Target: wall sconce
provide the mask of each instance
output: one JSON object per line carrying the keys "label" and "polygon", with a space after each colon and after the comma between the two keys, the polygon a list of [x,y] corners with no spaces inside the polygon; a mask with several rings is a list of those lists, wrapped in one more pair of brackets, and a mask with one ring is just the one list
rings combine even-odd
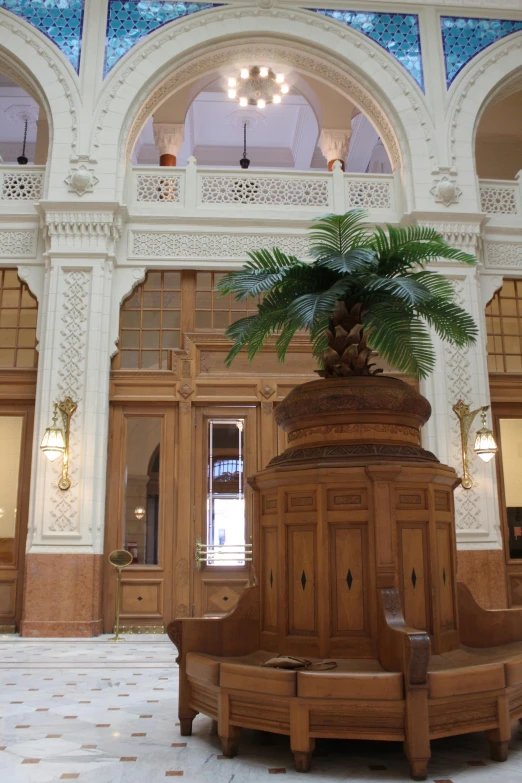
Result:
{"label": "wall sconce", "polygon": [[469,473],[468,454],[468,440],[471,427],[477,413],[481,412],[482,424],[481,429],[477,431],[475,440],[474,449],[475,453],[485,462],[489,462],[494,456],[498,449],[492,431],[486,427],[486,412],[490,406],[482,406],[472,411],[470,410],[470,406],[460,400],[453,406],[453,410],[459,419],[460,424],[461,444],[463,467],[463,472],[462,487],[469,490],[473,485],[473,481]]}
{"label": "wall sconce", "polygon": [[143,519],[145,516],[145,509],[141,506],[138,505],[134,510],[135,517],[139,520]]}
{"label": "wall sconce", "polygon": [[[52,426],[47,428],[43,437],[40,447],[42,451],[49,460],[53,461],[62,455],[62,476],[57,486],[62,490],[69,490],[71,483],[68,473],[69,461],[69,446],[70,424],[72,416],[77,409],[77,405],[69,396],[61,402],[53,404],[54,406]],[[58,414],[61,414],[62,426],[57,425]]]}

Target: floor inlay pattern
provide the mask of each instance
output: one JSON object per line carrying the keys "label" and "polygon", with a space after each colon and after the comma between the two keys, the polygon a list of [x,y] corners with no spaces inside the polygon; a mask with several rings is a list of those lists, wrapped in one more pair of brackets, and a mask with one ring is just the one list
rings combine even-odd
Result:
{"label": "floor inlay pattern", "polygon": [[[77,780],[81,783],[158,783],[169,777],[181,777],[189,783],[255,783],[285,773],[285,782],[320,783],[388,781],[409,781],[409,771],[400,743],[318,741],[311,772],[306,775],[295,772],[287,738],[245,731],[238,758],[223,759],[218,737],[212,731],[212,720],[199,716],[195,719],[193,737],[181,738],[177,724],[177,699],[178,669],[175,663],[176,650],[164,636],[138,636],[118,645],[107,642],[107,637],[91,640],[28,640],[0,637],[0,780],[4,783],[52,783],[63,780]],[[513,729],[509,760],[501,764],[490,761],[485,736],[477,734],[434,741],[428,779],[432,783],[520,783],[522,772],[522,731],[517,724]]]}

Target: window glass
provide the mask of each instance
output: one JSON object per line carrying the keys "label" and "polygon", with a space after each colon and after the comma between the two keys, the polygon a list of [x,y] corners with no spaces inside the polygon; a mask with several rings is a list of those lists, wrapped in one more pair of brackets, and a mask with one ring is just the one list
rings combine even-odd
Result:
{"label": "window glass", "polygon": [[21,416],[0,416],[0,564],[13,564],[15,560],[15,549],[17,514],[18,490],[23,419]]}
{"label": "window glass", "polygon": [[127,425],[125,492],[125,526],[124,547],[134,555],[133,563],[138,564],[157,565],[158,561],[160,482],[159,480],[162,419],[153,417],[128,417]]}
{"label": "window glass", "polygon": [[244,464],[244,419],[213,419],[208,422],[208,454],[207,539],[209,546],[207,560],[208,565],[237,566],[245,564],[244,554],[245,536],[245,508],[244,487],[245,483]]}
{"label": "window glass", "polygon": [[506,511],[509,536],[509,553],[511,559],[522,559],[522,419],[500,419],[500,425],[502,460]]}

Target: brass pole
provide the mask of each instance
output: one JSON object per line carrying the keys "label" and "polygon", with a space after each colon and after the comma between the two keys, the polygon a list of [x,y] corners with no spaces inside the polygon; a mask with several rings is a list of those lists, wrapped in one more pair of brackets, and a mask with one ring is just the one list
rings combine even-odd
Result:
{"label": "brass pole", "polygon": [[113,642],[124,642],[125,638],[119,636],[120,632],[120,604],[121,582],[121,576],[123,568],[117,566],[117,586],[116,609],[115,636],[109,639],[108,641]]}

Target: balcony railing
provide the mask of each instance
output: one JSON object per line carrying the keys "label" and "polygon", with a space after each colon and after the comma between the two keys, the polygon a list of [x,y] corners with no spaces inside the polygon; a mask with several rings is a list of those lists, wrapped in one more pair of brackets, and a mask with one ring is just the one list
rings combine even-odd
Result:
{"label": "balcony railing", "polygon": [[230,217],[233,206],[232,216],[251,216],[310,218],[331,211],[340,213],[355,207],[366,208],[374,220],[398,220],[395,176],[391,175],[371,174],[345,174],[339,170],[328,172],[281,170],[237,170],[198,167],[195,163],[189,163],[186,168],[135,167],[130,178],[127,200],[137,212],[163,214],[175,212],[196,213],[208,216],[221,214]]}
{"label": "balcony railing", "polygon": [[5,202],[25,201],[34,202],[39,201],[43,196],[43,185],[45,166],[38,166],[0,165],[0,201]]}
{"label": "balcony railing", "polygon": [[491,216],[491,221],[495,223],[512,224],[522,227],[522,195],[521,191],[522,185],[519,181],[513,180],[503,180],[481,179],[479,183],[481,210]]}

